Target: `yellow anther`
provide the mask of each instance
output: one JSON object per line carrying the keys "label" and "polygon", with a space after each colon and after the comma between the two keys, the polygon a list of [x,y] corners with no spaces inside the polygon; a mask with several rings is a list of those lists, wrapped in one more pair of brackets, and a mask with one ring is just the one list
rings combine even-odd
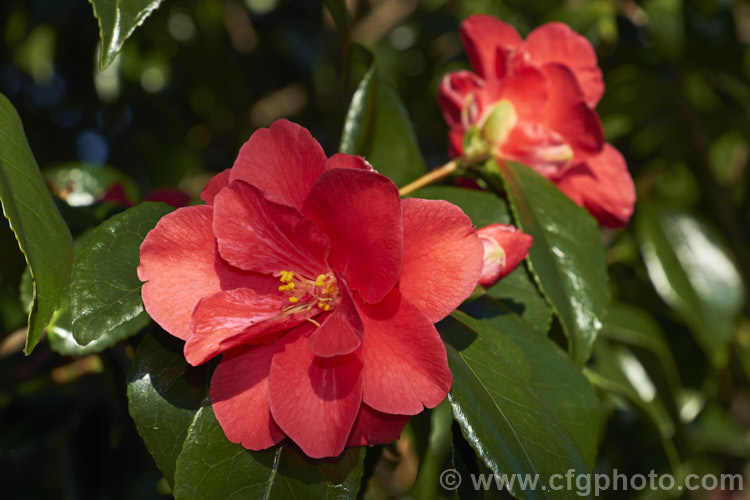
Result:
{"label": "yellow anther", "polygon": [[328,284],[326,288],[326,293],[330,295],[333,291],[333,286],[332,284]]}
{"label": "yellow anther", "polygon": [[325,283],[325,275],[322,275],[322,274],[318,276],[315,282],[315,285],[318,286],[323,286]]}
{"label": "yellow anther", "polygon": [[328,311],[330,309],[330,305],[329,304],[325,304],[323,308],[324,311]]}
{"label": "yellow anther", "polygon": [[280,274],[281,274],[280,281],[285,283],[289,283],[293,280],[294,273],[290,271],[289,272],[285,271],[281,271]]}
{"label": "yellow anther", "polygon": [[322,302],[320,302],[317,304],[318,308],[323,309],[325,304]]}
{"label": "yellow anther", "polygon": [[287,283],[289,284],[279,286],[279,291],[284,291],[294,289],[294,283]]}
{"label": "yellow anther", "polygon": [[294,282],[290,282],[286,285],[287,289],[289,289],[290,290],[295,288],[295,286]]}
{"label": "yellow anther", "polygon": [[330,305],[326,303],[322,302],[319,302],[317,305],[320,309],[324,311],[328,311],[330,309]]}
{"label": "yellow anther", "polygon": [[293,304],[298,302],[299,298],[297,297],[291,296],[293,297],[289,297],[289,299],[288,299],[290,303],[294,303]]}

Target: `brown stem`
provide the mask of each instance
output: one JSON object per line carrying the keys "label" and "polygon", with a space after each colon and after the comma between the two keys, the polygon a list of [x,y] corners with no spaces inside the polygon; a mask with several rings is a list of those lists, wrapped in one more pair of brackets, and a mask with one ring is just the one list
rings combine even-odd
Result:
{"label": "brown stem", "polygon": [[460,168],[469,168],[476,164],[486,161],[491,156],[488,154],[482,154],[472,157],[459,157],[442,166],[436,168],[419,178],[403,187],[399,191],[400,196],[404,196],[424,187],[437,182],[456,172]]}
{"label": "brown stem", "polygon": [[459,163],[458,158],[457,160],[453,160],[443,166],[436,168],[419,178],[403,187],[399,191],[400,196],[404,196],[435,182],[440,181],[456,171],[458,169]]}

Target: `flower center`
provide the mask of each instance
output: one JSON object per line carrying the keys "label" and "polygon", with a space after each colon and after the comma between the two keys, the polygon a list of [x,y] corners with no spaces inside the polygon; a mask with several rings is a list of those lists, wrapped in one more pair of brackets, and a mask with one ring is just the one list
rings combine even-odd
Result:
{"label": "flower center", "polygon": [[339,301],[337,281],[332,273],[321,274],[314,280],[305,277],[290,271],[280,271],[280,282],[279,291],[283,292],[290,304],[282,310],[282,315],[286,315],[310,310],[315,307],[325,312],[336,306]]}

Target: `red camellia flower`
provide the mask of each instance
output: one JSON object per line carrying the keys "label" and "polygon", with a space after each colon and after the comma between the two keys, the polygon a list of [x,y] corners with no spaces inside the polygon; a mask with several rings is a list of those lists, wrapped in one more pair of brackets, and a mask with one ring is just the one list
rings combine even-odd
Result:
{"label": "red camellia flower", "polygon": [[604,87],[594,48],[586,39],[562,23],[548,23],[532,31],[524,42],[512,26],[486,15],[472,15],[462,23],[461,34],[469,59],[476,72],[458,71],[445,76],[439,89],[439,99],[444,116],[450,127],[450,149],[453,156],[481,154],[489,152],[501,160],[515,161],[530,166],[552,181],[576,203],[588,209],[603,226],[616,227],[624,226],[631,216],[635,201],[635,189],[623,157],[614,147],[605,143],[599,118],[593,109],[603,94]]}
{"label": "red camellia flower", "polygon": [[472,292],[483,266],[483,247],[467,216],[457,207],[445,201],[400,198],[394,183],[376,172],[360,157],[338,154],[328,158],[306,129],[281,119],[266,129],[258,130],[242,148],[233,167],[213,178],[201,195],[206,204],[182,208],[164,217],[142,242],[138,272],[145,309],[167,332],[186,341],[184,350],[187,361],[195,366],[223,353],[211,380],[210,397],[217,420],[230,440],[252,450],[266,449],[288,436],[310,457],[337,456],[345,447],[389,442],[398,437],[409,417],[444,400],[452,382],[444,347],[433,323],[445,317]]}
{"label": "red camellia flower", "polygon": [[528,255],[529,250],[533,242],[533,238],[510,225],[496,223],[478,229],[477,233],[484,247],[484,266],[477,284],[486,288],[490,287],[515,269]]}

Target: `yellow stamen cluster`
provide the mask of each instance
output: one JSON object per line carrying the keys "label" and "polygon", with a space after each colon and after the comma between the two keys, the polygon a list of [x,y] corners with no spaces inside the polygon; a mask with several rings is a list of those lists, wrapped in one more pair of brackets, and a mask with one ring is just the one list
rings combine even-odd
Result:
{"label": "yellow stamen cluster", "polygon": [[[316,305],[322,311],[329,311],[337,290],[335,283],[335,278],[329,275],[321,274],[313,281],[300,276],[296,276],[293,271],[280,271],[280,282],[282,283],[278,288],[279,291],[292,291],[293,295],[288,296],[288,301],[294,305],[295,310],[306,307],[310,308]],[[305,299],[305,303],[300,303],[300,299]],[[292,306],[286,308],[291,310]]]}

